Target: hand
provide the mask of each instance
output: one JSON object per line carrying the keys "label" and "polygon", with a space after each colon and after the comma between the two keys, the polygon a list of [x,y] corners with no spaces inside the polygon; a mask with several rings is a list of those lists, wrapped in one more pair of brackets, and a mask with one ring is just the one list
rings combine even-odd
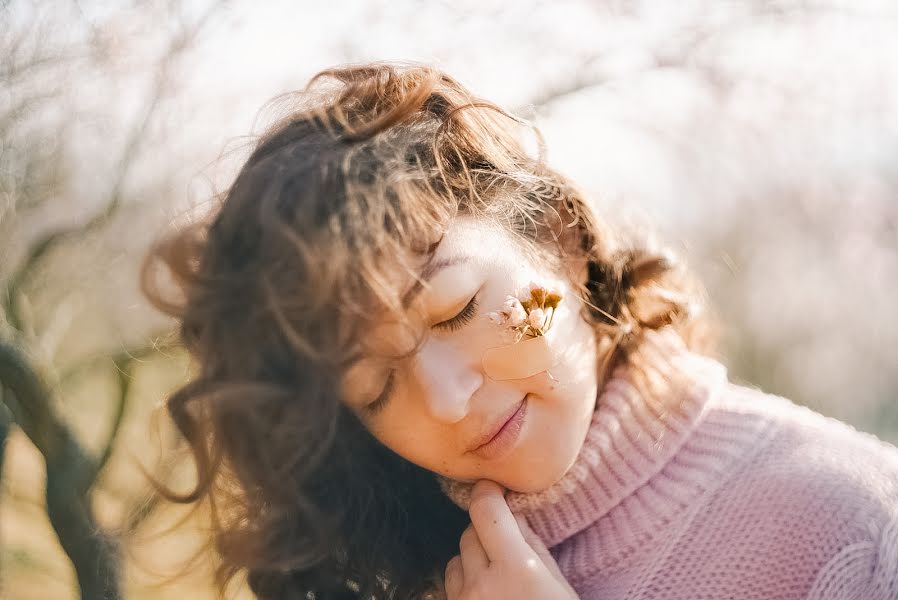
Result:
{"label": "hand", "polygon": [[453,557],[446,566],[445,585],[448,600],[556,599],[577,598],[576,593],[567,582],[549,551],[523,518],[513,515],[504,499],[503,488],[491,481],[479,480],[473,488],[469,512],[472,523],[465,531],[460,540],[460,555]]}

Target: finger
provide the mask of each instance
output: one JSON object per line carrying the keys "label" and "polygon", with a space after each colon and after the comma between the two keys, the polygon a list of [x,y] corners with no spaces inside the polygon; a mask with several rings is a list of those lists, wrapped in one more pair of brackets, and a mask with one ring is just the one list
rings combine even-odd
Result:
{"label": "finger", "polygon": [[487,480],[479,480],[472,490],[469,511],[471,520],[489,560],[493,562],[500,562],[525,560],[532,551],[524,539],[518,526],[504,498],[503,490],[497,483]]}
{"label": "finger", "polygon": [[533,550],[538,554],[543,555],[549,553],[548,549],[536,533],[531,528],[524,517],[516,514],[514,517],[524,539]]}
{"label": "finger", "polygon": [[487,554],[480,541],[476,531],[473,526],[469,526],[463,533],[459,543],[461,560],[463,571],[470,577],[489,567],[489,560]]}
{"label": "finger", "polygon": [[515,515],[515,519],[526,542],[539,557],[546,567],[557,577],[564,578],[554,558],[539,536],[532,530],[524,517],[520,515]]}
{"label": "finger", "polygon": [[460,556],[456,555],[448,563],[445,571],[444,580],[445,587],[448,600],[453,600],[460,597],[464,582],[464,578],[463,569]]}

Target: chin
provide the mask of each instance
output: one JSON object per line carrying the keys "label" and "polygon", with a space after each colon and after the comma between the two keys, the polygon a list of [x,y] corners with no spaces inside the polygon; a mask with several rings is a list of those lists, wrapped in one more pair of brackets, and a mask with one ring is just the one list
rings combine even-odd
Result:
{"label": "chin", "polygon": [[519,493],[537,493],[547,489],[559,481],[573,465],[578,454],[574,452],[563,455],[545,456],[539,461],[527,461],[521,475],[504,486]]}

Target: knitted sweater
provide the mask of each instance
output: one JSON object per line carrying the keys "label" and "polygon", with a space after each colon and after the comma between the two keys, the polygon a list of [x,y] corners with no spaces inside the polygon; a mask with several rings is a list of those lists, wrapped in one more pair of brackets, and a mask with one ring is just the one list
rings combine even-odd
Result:
{"label": "knitted sweater", "polygon": [[[649,332],[628,364],[617,369],[601,391],[589,432],[573,467],[553,487],[535,494],[508,493],[506,498],[513,512],[522,514],[549,548],[569,582],[583,599],[595,599],[898,600],[898,448],[781,398],[729,383],[722,364],[689,352],[674,331]],[[444,491],[463,508],[468,504],[470,485],[443,480]]]}

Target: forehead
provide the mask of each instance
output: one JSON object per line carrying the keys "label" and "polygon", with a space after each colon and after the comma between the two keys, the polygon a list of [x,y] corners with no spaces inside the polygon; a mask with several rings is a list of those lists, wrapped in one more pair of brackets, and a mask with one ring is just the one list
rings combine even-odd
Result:
{"label": "forehead", "polygon": [[[442,237],[432,256],[432,262],[436,264],[464,254],[475,258],[482,255],[488,256],[494,254],[496,250],[508,243],[510,235],[506,228],[495,222],[485,218],[468,215],[459,215],[450,220],[445,229]],[[426,267],[422,261],[422,269]]]}
{"label": "forehead", "polygon": [[463,214],[454,218],[449,222],[438,244],[432,254],[410,262],[418,270],[415,276],[400,272],[392,273],[391,278],[399,288],[404,290],[403,299],[405,306],[410,307],[427,288],[427,284],[444,269],[466,263],[476,266],[498,256],[501,251],[508,251],[511,237],[505,228],[492,221]]}

